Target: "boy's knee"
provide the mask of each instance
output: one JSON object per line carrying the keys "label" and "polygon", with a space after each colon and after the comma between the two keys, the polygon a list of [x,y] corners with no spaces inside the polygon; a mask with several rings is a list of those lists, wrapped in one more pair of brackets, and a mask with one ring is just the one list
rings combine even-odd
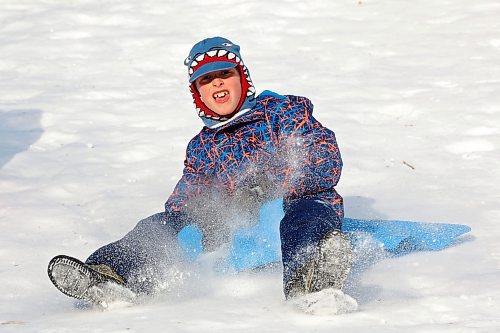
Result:
{"label": "boy's knee", "polygon": [[324,225],[319,229],[329,229],[327,231],[334,229],[340,230],[342,221],[332,206],[319,199],[297,199],[286,202],[284,207],[285,215],[280,225],[280,230],[282,233],[286,233],[291,230],[299,230],[305,228],[309,228],[318,229],[319,225]]}

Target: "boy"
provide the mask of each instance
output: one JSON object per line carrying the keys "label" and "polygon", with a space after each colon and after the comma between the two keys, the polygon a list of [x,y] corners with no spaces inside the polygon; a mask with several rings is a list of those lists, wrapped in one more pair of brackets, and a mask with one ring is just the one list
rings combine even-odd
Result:
{"label": "boy", "polygon": [[229,240],[232,231],[245,223],[255,223],[258,210],[262,203],[282,196],[285,215],[280,223],[284,292],[287,299],[331,287],[341,289],[351,266],[352,254],[350,240],[340,231],[343,218],[343,201],[334,188],[340,177],[342,162],[334,134],[312,117],[312,103],[304,97],[283,96],[266,90],[257,96],[247,68],[241,59],[239,46],[224,38],[215,37],[206,39],[194,45],[185,61],[188,68],[190,88],[196,110],[206,126],[188,144],[183,175],[165,205],[165,211],[140,221],[136,227],[121,239],[96,250],[84,263],[68,256],[57,256],[50,261],[48,270],[50,279],[59,290],[72,297],[98,302],[107,283],[122,285],[136,293],[152,293],[161,279],[161,272],[180,259],[176,243],[177,233],[186,225],[197,225],[203,232],[203,246],[206,251],[212,251]]}

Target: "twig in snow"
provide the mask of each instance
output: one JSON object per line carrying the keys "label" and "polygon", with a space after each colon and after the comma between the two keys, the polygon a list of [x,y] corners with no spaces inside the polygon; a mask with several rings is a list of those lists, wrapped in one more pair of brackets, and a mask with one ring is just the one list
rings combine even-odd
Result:
{"label": "twig in snow", "polygon": [[405,161],[402,161],[403,164],[407,166],[413,170],[415,170],[415,167]]}

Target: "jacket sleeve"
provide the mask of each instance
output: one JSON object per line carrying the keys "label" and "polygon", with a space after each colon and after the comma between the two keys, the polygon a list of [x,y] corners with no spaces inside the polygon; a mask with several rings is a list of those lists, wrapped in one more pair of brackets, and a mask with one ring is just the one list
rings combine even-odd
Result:
{"label": "jacket sleeve", "polygon": [[282,163],[279,167],[279,178],[285,193],[285,199],[309,198],[322,197],[342,211],[342,199],[333,188],[337,184],[341,175],[342,161],[334,132],[325,127],[312,116],[313,104],[305,97],[287,96],[277,109],[273,121],[274,131],[277,135],[277,145]]}
{"label": "jacket sleeve", "polygon": [[197,171],[196,163],[197,159],[195,151],[196,143],[196,137],[190,141],[186,150],[186,157],[184,164],[183,175],[176,185],[172,193],[165,204],[165,209],[167,216],[173,216],[177,218],[182,215],[182,220],[187,220],[188,218],[186,212],[189,200],[205,192],[205,189],[210,186],[210,182],[207,177]]}

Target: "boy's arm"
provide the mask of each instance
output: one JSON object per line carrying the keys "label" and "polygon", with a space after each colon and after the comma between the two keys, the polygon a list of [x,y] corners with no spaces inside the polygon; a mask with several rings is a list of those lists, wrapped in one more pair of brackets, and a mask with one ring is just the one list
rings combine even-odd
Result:
{"label": "boy's arm", "polygon": [[172,226],[178,232],[185,226],[191,223],[191,221],[186,211],[187,206],[190,199],[203,193],[210,183],[208,179],[197,173],[194,164],[193,149],[192,147],[194,139],[188,145],[186,152],[186,158],[184,162],[184,166],[183,175],[176,185],[172,193],[165,204],[165,209],[167,216],[167,220],[173,224]]}
{"label": "boy's arm", "polygon": [[285,100],[276,111],[274,123],[278,131],[278,146],[285,162],[280,168],[280,177],[285,193],[285,197],[289,199],[321,197],[331,198],[330,202],[342,208],[342,200],[333,187],[337,184],[341,175],[342,161],[334,132],[323,126],[312,115],[313,104],[305,97],[287,96]]}

